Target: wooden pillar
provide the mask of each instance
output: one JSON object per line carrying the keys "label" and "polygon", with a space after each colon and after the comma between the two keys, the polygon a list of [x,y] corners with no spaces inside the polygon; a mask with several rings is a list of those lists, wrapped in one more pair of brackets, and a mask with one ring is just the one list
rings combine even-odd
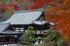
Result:
{"label": "wooden pillar", "polygon": [[12,38],[12,42],[14,42],[14,35]]}
{"label": "wooden pillar", "polygon": [[19,26],[19,33],[20,31],[20,24]]}
{"label": "wooden pillar", "polygon": [[24,24],[23,26],[23,33],[24,31]]}
{"label": "wooden pillar", "polygon": [[5,34],[5,38],[4,42],[6,42],[6,36]]}
{"label": "wooden pillar", "polygon": [[[1,37],[0,37],[0,43],[1,43]],[[1,35],[0,35],[1,36]]]}
{"label": "wooden pillar", "polygon": [[25,31],[25,24],[24,26],[24,33]]}
{"label": "wooden pillar", "polygon": [[16,24],[15,26],[15,31],[16,29]]}
{"label": "wooden pillar", "polygon": [[[15,37],[14,37],[14,43],[15,43]],[[14,35],[15,36],[15,35]]]}
{"label": "wooden pillar", "polygon": [[[7,40],[9,37],[8,35],[8,37]],[[9,39],[8,42],[9,44]]]}
{"label": "wooden pillar", "polygon": [[13,44],[14,42],[14,35],[13,37]]}
{"label": "wooden pillar", "polygon": [[1,44],[2,42],[2,33],[1,35]]}
{"label": "wooden pillar", "polygon": [[18,39],[20,35],[17,35],[17,42],[19,45],[19,39]]}
{"label": "wooden pillar", "polygon": [[10,38],[9,42],[11,42],[11,36],[10,34]]}

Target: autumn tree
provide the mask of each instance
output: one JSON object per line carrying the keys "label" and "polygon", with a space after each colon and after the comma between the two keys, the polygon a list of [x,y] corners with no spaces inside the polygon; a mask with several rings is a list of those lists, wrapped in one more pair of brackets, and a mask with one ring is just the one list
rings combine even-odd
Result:
{"label": "autumn tree", "polygon": [[13,3],[12,0],[0,0],[0,21],[4,21],[8,19],[8,18],[12,16],[12,15],[15,10],[18,11],[22,10],[21,6],[15,2],[17,1],[15,0]]}
{"label": "autumn tree", "polygon": [[[34,3],[30,5],[25,7],[25,8],[36,9],[40,8],[45,5],[47,5],[45,9],[44,10],[44,11],[46,15],[45,19],[50,21],[54,22],[58,21],[56,26],[55,25],[54,29],[57,28],[60,33],[64,39],[65,38],[68,42],[69,41],[70,41],[70,6],[70,0],[32,0],[29,2],[34,2]],[[70,44],[69,42],[69,46]]]}
{"label": "autumn tree", "polygon": [[[59,3],[63,2],[64,0],[29,0],[29,2],[31,2],[32,4],[31,5],[25,6],[26,9],[38,9],[38,8],[41,8],[43,5],[47,4],[48,5],[49,4],[51,6],[51,5],[57,6]],[[32,2],[33,2],[33,3]]]}

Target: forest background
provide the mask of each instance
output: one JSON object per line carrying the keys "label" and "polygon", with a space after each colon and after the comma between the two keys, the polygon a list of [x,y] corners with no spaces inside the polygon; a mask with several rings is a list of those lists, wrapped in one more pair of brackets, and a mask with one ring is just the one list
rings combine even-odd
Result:
{"label": "forest background", "polygon": [[[57,24],[56,26],[52,26],[52,29],[55,30],[56,28],[59,33],[61,37],[62,35],[62,39],[63,38],[68,42],[68,46],[70,46],[70,0],[13,0],[15,1],[11,0],[0,0],[0,21],[4,21],[11,17],[14,11],[18,11],[27,9],[32,10],[32,9],[35,10],[33,9],[43,8],[45,13],[46,17],[43,17],[47,20],[53,22]],[[54,32],[55,32],[55,31],[54,30]],[[57,43],[58,43],[58,42],[57,41]]]}

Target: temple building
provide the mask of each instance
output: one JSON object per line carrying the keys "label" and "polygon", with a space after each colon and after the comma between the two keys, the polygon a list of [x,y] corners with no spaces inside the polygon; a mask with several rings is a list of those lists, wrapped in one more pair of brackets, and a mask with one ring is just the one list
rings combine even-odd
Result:
{"label": "temple building", "polygon": [[54,25],[54,23],[50,22],[49,22],[43,18],[45,17],[44,10],[43,9],[40,9],[31,11],[27,10],[19,11],[14,11],[13,15],[11,16],[12,17],[7,20],[3,22],[0,23],[10,23],[13,28],[16,32],[20,32],[24,33],[28,31],[27,30],[28,26],[30,26],[34,27],[33,32],[34,30],[34,35],[37,36],[42,36],[43,38],[43,34],[46,32],[47,32],[48,29],[50,29],[50,25]]}
{"label": "temple building", "polygon": [[5,44],[9,44],[13,43],[11,44],[18,43],[18,39],[22,34],[22,32],[16,32],[13,28],[10,23],[0,23],[0,45],[3,44],[1,45]]}

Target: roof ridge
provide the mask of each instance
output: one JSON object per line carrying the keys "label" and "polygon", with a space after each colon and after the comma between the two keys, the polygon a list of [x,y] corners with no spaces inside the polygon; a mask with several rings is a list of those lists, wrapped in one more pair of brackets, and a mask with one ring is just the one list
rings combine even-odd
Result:
{"label": "roof ridge", "polygon": [[1,24],[11,24],[9,23],[0,23]]}
{"label": "roof ridge", "polygon": [[14,11],[14,13],[19,13],[30,12],[42,11],[43,13],[44,9],[36,9],[34,10],[24,10],[18,11]]}

